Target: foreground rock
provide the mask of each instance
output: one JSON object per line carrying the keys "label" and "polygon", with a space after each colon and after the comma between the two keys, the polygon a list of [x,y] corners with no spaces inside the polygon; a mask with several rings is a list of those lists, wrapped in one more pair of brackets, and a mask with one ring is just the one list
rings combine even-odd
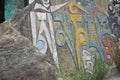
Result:
{"label": "foreground rock", "polygon": [[48,59],[40,53],[39,52],[31,43],[28,39],[20,35],[20,33],[16,31],[16,30],[12,28],[12,24],[9,22],[5,22],[1,24],[0,25],[0,80],[57,80],[57,74],[55,70],[51,64],[50,64]]}

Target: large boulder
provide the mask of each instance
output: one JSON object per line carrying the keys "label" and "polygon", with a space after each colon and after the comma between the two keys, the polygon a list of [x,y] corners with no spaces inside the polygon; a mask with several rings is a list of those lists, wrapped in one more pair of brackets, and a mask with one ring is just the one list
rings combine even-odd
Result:
{"label": "large boulder", "polygon": [[26,38],[22,36],[21,35],[20,33],[13,28],[11,23],[9,22],[5,22],[1,24],[0,25],[0,80],[55,80],[59,79],[57,78],[58,76],[54,68],[50,63],[49,59],[45,56],[40,53],[38,49],[34,47],[30,41]]}

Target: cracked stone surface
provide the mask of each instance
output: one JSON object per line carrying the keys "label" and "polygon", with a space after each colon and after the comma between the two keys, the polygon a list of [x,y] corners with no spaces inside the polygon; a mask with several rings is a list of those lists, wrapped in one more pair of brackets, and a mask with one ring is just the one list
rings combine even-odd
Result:
{"label": "cracked stone surface", "polygon": [[34,47],[32,43],[26,38],[22,36],[21,35],[20,33],[13,28],[12,29],[12,24],[9,22],[5,22],[1,24],[0,25],[0,80],[61,80],[59,79],[54,67],[51,64],[49,58],[45,56],[40,53],[38,49]]}

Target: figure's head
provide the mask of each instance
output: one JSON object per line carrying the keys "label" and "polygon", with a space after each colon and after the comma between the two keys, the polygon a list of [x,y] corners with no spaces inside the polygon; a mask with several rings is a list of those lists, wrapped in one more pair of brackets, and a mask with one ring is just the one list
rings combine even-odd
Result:
{"label": "figure's head", "polygon": [[48,8],[50,5],[50,0],[42,0],[42,3],[44,7]]}
{"label": "figure's head", "polygon": [[50,6],[50,0],[35,0],[36,2],[42,5],[47,8],[51,7]]}

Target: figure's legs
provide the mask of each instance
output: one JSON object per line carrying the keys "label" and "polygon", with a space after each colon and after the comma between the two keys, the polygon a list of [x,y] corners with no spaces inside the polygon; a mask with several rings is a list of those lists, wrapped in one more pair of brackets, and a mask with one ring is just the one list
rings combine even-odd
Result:
{"label": "figure's legs", "polygon": [[35,12],[30,12],[31,22],[31,24],[32,36],[33,43],[36,47],[36,35],[37,37],[36,32],[36,26],[35,21],[36,15],[35,17]]}
{"label": "figure's legs", "polygon": [[[48,43],[50,50],[51,51],[52,51],[51,40],[49,31],[44,20],[42,20],[40,25],[39,36],[38,37],[38,41],[43,40],[45,45],[44,44],[43,50],[40,50],[44,55],[47,51],[47,44],[48,41]],[[43,31],[45,33],[46,39],[47,37],[47,42],[46,42],[45,38],[42,36]]]}
{"label": "figure's legs", "polygon": [[51,37],[52,43],[51,41],[52,49],[52,53],[54,61],[58,69],[60,69],[59,66],[58,60],[58,56],[55,42],[54,33],[53,25],[52,21],[52,17],[51,13],[47,13],[49,26],[50,30]]}

